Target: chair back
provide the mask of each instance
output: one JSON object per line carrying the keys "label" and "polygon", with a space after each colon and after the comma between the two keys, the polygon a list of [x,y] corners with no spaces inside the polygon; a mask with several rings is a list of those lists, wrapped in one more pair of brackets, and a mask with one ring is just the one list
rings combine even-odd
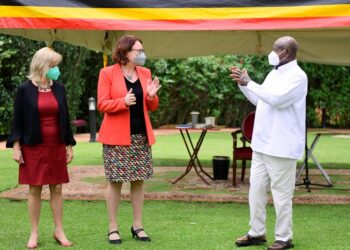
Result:
{"label": "chair back", "polygon": [[255,111],[251,111],[253,112],[248,113],[243,120],[242,123],[241,127],[242,133],[245,138],[248,142],[251,142],[252,138],[253,130],[254,127]]}

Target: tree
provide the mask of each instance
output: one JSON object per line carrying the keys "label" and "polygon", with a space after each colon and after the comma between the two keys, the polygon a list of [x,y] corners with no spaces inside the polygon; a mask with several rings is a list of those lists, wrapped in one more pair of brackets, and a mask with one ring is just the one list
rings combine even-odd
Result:
{"label": "tree", "polygon": [[0,103],[1,101],[0,110],[0,138],[4,138],[9,132],[12,120],[14,94],[17,87],[26,77],[29,71],[29,68],[31,57],[36,50],[45,45],[41,42],[38,42],[12,36],[0,35]]}
{"label": "tree", "polygon": [[306,63],[302,63],[301,66],[304,69],[308,76],[309,84],[307,111],[308,115],[308,119],[311,127],[319,127],[322,125],[321,112],[326,112],[327,119],[326,124],[327,126],[336,127],[350,127],[350,77],[349,79],[350,72],[350,68],[344,66],[322,65]]}
{"label": "tree", "polygon": [[[190,112],[195,110],[200,112],[200,123],[207,116],[216,116],[218,124],[234,127],[239,126],[245,114],[255,108],[249,103],[229,76],[230,72],[229,67],[234,65],[247,69],[250,75],[256,82],[261,83],[272,67],[268,65],[266,57],[225,55],[166,60],[162,59],[147,61],[146,66],[152,70],[153,76],[159,76],[162,87],[159,92],[160,104],[158,111],[152,114],[151,118],[155,127],[167,124],[184,123],[190,121]],[[321,127],[320,111],[326,111],[328,126],[339,127],[350,127],[350,121],[350,67],[301,63],[301,67],[306,71],[309,80],[308,107],[307,115],[310,127]],[[62,75],[59,80],[65,84],[71,118],[82,118],[88,120],[88,99],[93,96],[96,100],[97,85],[99,72],[102,67],[102,54],[92,51],[60,42],[55,42],[52,47],[63,56],[63,62],[59,65]],[[35,51],[45,46],[43,42],[33,41],[18,37],[4,35],[0,35],[0,137],[5,138],[9,132],[12,118],[13,97],[18,85],[24,81],[29,70],[30,61]],[[102,118],[102,114],[98,115],[98,124]],[[109,61],[109,66],[114,62]]]}

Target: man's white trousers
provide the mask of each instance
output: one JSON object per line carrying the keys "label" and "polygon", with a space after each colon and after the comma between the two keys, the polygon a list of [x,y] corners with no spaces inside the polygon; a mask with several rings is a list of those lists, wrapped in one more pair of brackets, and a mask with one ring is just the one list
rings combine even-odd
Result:
{"label": "man's white trousers", "polygon": [[250,209],[250,229],[249,234],[252,236],[260,236],[266,234],[266,206],[268,198],[267,193],[270,189],[272,194],[276,214],[275,233],[275,240],[279,240],[286,241],[292,238],[292,199],[295,188],[296,166],[297,161],[298,160],[271,156],[257,152],[253,152],[251,167],[250,178],[249,203]]}

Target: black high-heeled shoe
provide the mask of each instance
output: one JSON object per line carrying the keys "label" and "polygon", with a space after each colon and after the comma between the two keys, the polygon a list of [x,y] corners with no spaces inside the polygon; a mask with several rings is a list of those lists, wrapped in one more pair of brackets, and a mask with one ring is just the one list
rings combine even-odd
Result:
{"label": "black high-heeled shoe", "polygon": [[120,238],[120,234],[118,230],[115,231],[113,231],[109,232],[107,236],[108,236],[109,243],[112,244],[121,244],[122,242],[121,238],[119,239],[117,239],[113,240],[109,239],[109,236],[112,234],[118,234]]}
{"label": "black high-heeled shoe", "polygon": [[144,241],[151,241],[150,237],[146,236],[142,237],[138,236],[138,233],[142,231],[145,231],[143,230],[145,229],[141,228],[134,230],[133,225],[131,228],[131,232],[133,239],[135,236],[137,240]]}

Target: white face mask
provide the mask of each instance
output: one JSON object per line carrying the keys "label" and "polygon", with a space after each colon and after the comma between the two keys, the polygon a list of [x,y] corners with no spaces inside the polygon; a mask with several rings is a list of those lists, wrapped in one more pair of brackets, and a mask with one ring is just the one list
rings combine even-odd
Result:
{"label": "white face mask", "polygon": [[275,51],[271,51],[269,55],[268,56],[268,60],[270,65],[277,66],[282,62],[280,61],[282,61],[287,57],[285,57],[281,60],[279,59],[279,55],[280,55],[286,50],[281,51],[278,55]]}
{"label": "white face mask", "polygon": [[270,65],[276,66],[279,65],[280,61],[278,54],[274,51],[271,51],[269,55],[268,56],[268,60]]}

